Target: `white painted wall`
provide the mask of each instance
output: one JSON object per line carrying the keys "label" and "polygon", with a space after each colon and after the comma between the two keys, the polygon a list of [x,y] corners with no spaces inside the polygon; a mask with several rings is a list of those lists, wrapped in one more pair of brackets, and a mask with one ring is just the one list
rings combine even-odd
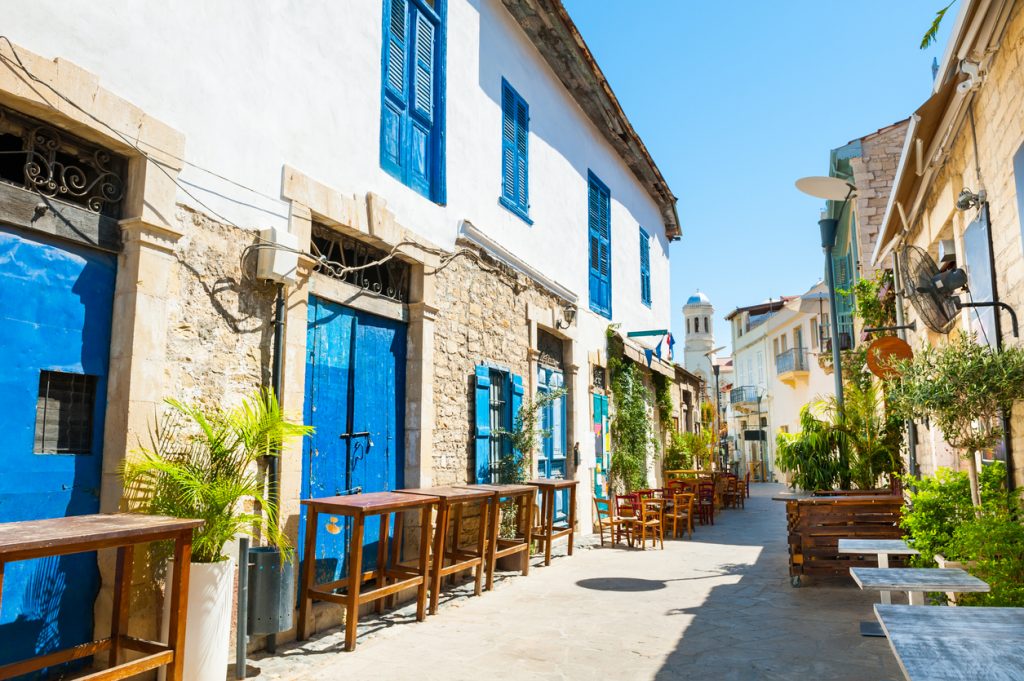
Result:
{"label": "white painted wall", "polygon": [[[668,244],[656,205],[559,82],[498,0],[448,0],[447,39],[447,205],[438,207],[380,169],[379,148],[382,0],[304,1],[183,0],[173,3],[110,0],[100,3],[0,0],[5,19],[2,31],[16,44],[44,56],[65,58],[98,75],[103,85],[186,134],[186,161],[230,179],[231,183],[188,165],[180,176],[192,198],[182,190],[179,200],[245,227],[286,226],[287,206],[280,198],[282,170],[285,163],[343,193],[360,195],[370,191],[382,195],[401,223],[441,246],[452,249],[461,220],[468,220],[507,248],[579,295],[581,329],[596,348],[608,321],[588,313],[587,250],[587,170],[592,169],[610,189],[612,199],[613,313],[625,330],[670,326]],[[500,85],[503,75],[530,104],[530,226],[498,204],[501,178]],[[651,236],[652,309],[640,304],[638,227],[642,224]]]}

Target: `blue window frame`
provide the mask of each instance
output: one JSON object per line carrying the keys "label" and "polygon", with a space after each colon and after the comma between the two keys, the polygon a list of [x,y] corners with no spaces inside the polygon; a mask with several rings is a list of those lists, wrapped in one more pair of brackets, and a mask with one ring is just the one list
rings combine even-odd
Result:
{"label": "blue window frame", "polygon": [[639,230],[640,248],[639,252],[640,256],[640,266],[641,298],[642,303],[650,308],[652,303],[650,273],[650,238],[647,232],[641,226]]}
{"label": "blue window frame", "polygon": [[612,315],[611,274],[611,263],[610,250],[611,246],[610,191],[593,173],[588,171],[589,284],[589,300],[591,310],[610,319]]}
{"label": "blue window frame", "polygon": [[528,184],[529,166],[528,162],[529,108],[525,101],[503,77],[502,82],[502,191],[500,203],[528,223],[532,224],[529,214],[529,188]]}
{"label": "blue window frame", "polygon": [[503,479],[501,462],[502,458],[511,455],[521,457],[523,453],[511,450],[510,441],[499,432],[510,431],[522,405],[524,390],[522,377],[506,370],[481,364],[475,367],[474,404],[475,449],[473,481],[477,483],[510,483],[515,481]]}
{"label": "blue window frame", "polygon": [[394,177],[424,196],[438,203],[445,203],[444,176],[444,19],[445,1],[438,0],[436,10],[421,0],[383,0],[382,88],[380,151],[381,167]]}

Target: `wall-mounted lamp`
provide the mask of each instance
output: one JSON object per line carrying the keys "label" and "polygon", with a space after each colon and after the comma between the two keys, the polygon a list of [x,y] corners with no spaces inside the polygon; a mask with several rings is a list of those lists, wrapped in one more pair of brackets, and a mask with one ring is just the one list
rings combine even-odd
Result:
{"label": "wall-mounted lamp", "polygon": [[983,189],[977,193],[973,193],[969,188],[964,187],[959,194],[956,203],[956,207],[961,211],[966,211],[985,202],[987,198],[986,191]]}
{"label": "wall-mounted lamp", "polygon": [[556,329],[568,329],[575,321],[577,313],[577,307],[572,304],[568,304],[563,308],[562,315],[562,320],[556,321]]}

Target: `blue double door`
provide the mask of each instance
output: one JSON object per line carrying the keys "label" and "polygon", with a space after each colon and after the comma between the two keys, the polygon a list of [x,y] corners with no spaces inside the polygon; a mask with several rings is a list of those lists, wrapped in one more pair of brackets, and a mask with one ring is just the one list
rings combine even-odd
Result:
{"label": "blue double door", "polygon": [[[328,497],[360,491],[364,493],[395,490],[403,486],[405,396],[406,324],[360,311],[314,296],[309,299],[304,421],[316,430],[304,445],[302,498]],[[318,582],[337,580],[346,575],[349,566],[345,563],[351,530],[345,518],[320,514],[320,526],[317,531],[316,572]],[[376,522],[366,524],[364,535],[364,570],[375,563],[379,529]],[[306,517],[303,507],[299,533],[304,541]]]}
{"label": "blue double door", "polygon": [[[0,523],[98,513],[112,312],[116,271],[115,255],[0,226],[0,354],[5,360],[0,376]],[[5,569],[0,617],[0,665],[93,640],[93,607],[100,583],[95,552],[11,563]]]}
{"label": "blue double door", "polygon": [[[541,413],[541,427],[544,433],[538,455],[538,476],[544,478],[567,478],[567,449],[566,404],[565,394],[555,399],[546,402]],[[561,389],[564,385],[564,374],[556,369],[540,366],[538,370],[538,391],[542,396]],[[555,495],[555,522],[566,521],[568,516],[568,489],[557,491]]]}

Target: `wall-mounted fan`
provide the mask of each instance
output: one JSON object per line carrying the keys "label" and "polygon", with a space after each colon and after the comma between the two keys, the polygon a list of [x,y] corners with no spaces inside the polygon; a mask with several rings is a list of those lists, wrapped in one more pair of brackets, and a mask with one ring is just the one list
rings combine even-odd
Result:
{"label": "wall-mounted fan", "polygon": [[[905,295],[909,300],[926,326],[934,332],[947,334],[954,326],[959,307],[954,291],[966,285],[966,274],[959,269],[941,273],[935,262],[927,252],[919,247],[908,245],[902,251],[900,261]],[[956,272],[963,276],[950,277]]]}

